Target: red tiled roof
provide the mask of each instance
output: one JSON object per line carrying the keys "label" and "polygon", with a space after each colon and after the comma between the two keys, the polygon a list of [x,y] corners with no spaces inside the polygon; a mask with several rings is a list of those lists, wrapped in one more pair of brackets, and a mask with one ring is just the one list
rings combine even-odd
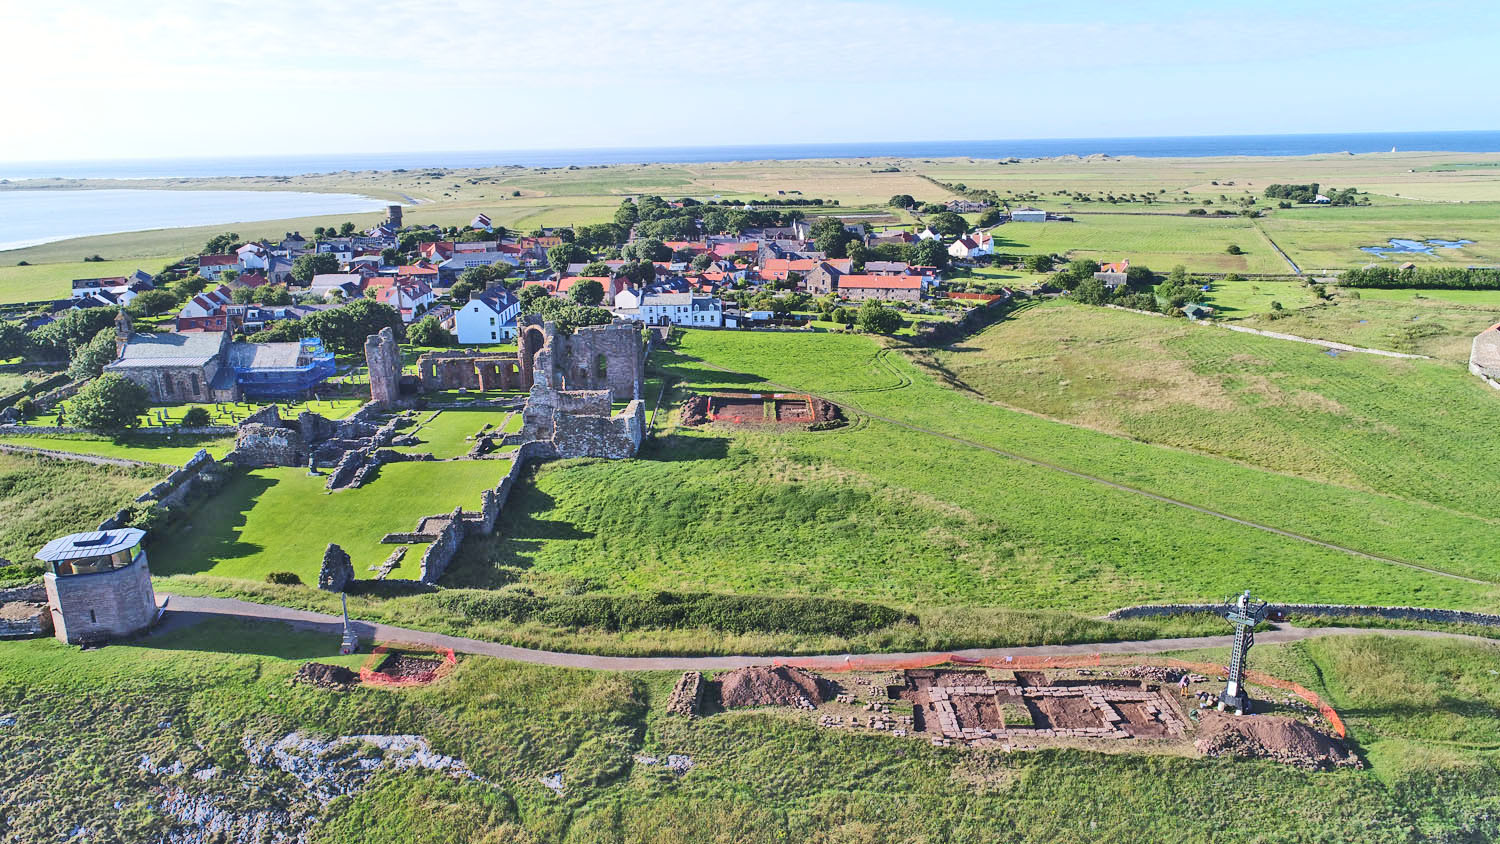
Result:
{"label": "red tiled roof", "polygon": [[920,289],[922,279],[916,276],[844,275],[838,279],[838,288],[883,289]]}
{"label": "red tiled roof", "polygon": [[231,254],[224,255],[216,254],[200,255],[199,262],[200,267],[225,266],[231,266],[239,264],[238,256]]}

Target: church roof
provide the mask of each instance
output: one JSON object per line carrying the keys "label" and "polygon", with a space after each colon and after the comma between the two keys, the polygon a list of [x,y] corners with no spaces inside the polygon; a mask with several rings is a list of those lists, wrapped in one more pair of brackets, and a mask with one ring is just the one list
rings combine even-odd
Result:
{"label": "church roof", "polygon": [[189,332],[185,333],[163,333],[137,334],[131,337],[119,358],[107,367],[111,369],[168,366],[204,366],[220,353],[223,335],[218,332]]}

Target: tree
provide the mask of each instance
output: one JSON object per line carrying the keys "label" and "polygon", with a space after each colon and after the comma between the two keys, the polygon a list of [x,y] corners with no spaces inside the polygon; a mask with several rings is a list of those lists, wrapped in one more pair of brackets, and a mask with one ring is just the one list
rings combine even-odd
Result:
{"label": "tree", "polygon": [[867,299],[860,307],[855,321],[860,330],[870,333],[883,334],[892,334],[902,326],[902,318],[898,312],[873,299]]}
{"label": "tree", "polygon": [[889,206],[898,208],[907,209],[911,208],[917,204],[915,199],[910,194],[899,194],[891,197],[888,203]]}
{"label": "tree", "polygon": [[237,233],[227,232],[215,236],[209,239],[204,246],[204,254],[226,254],[235,249],[241,244]]}
{"label": "tree", "polygon": [[598,251],[617,246],[625,240],[626,228],[614,223],[577,226],[573,242],[586,249]]}
{"label": "tree", "polygon": [[599,306],[604,300],[604,287],[599,281],[589,280],[581,282],[575,282],[568,291],[570,299],[577,304],[589,307]]}
{"label": "tree", "polygon": [[76,349],[92,340],[102,329],[112,325],[118,313],[118,309],[101,307],[70,311],[60,319],[36,329],[29,335],[39,354],[54,359],[70,358]]}
{"label": "tree", "polygon": [[538,300],[546,298],[550,295],[546,288],[540,284],[522,286],[518,294],[518,298],[525,312],[533,312],[535,304]]}
{"label": "tree", "polygon": [[209,412],[206,408],[199,406],[190,407],[185,413],[180,423],[180,427],[205,427],[211,424],[211,417]]}
{"label": "tree", "polygon": [[292,342],[300,340],[306,336],[306,329],[301,320],[285,319],[274,323],[267,328],[250,336],[248,341],[257,343],[278,342]]}
{"label": "tree", "polygon": [[1226,248],[1226,253],[1232,255],[1240,255],[1244,254],[1242,248],[1236,244],[1229,244]]}
{"label": "tree", "polygon": [[234,303],[239,304],[249,304],[253,302],[255,290],[246,286],[241,288],[237,288],[231,291],[231,298]]}
{"label": "tree", "polygon": [[368,299],[358,299],[351,303],[335,308],[311,314],[301,321],[306,333],[321,338],[328,347],[337,354],[353,354],[362,350],[366,338],[386,327],[392,327],[399,338],[402,331],[401,317],[397,311],[388,305]]}
{"label": "tree", "polygon": [[963,217],[953,212],[944,211],[929,216],[926,221],[929,227],[938,233],[947,236],[957,237],[966,233],[969,229],[969,225]]}
{"label": "tree", "polygon": [[348,237],[354,234],[356,230],[356,225],[352,222],[347,221],[342,223],[339,229],[339,236]]}
{"label": "tree", "polygon": [[1149,268],[1143,265],[1131,265],[1127,271],[1126,276],[1126,284],[1136,290],[1148,291],[1155,285],[1155,275]]}
{"label": "tree", "polygon": [[1001,222],[1001,214],[999,210],[994,208],[984,211],[978,218],[976,224],[978,227],[985,228],[996,226]]}
{"label": "tree", "polygon": [[855,235],[844,227],[842,219],[835,217],[820,217],[811,225],[811,236],[818,251],[822,251],[830,258],[842,258],[847,257],[848,242],[855,239]]}
{"label": "tree", "polygon": [[639,261],[652,262],[669,260],[673,252],[657,237],[644,237],[632,242],[625,247],[623,254],[628,258],[634,258]]}
{"label": "tree", "polygon": [[150,406],[149,396],[145,388],[116,373],[107,373],[87,384],[67,403],[67,419],[72,423],[88,429],[105,432],[119,432],[135,426]]}
{"label": "tree", "polygon": [[73,354],[68,373],[70,380],[77,381],[100,376],[104,366],[114,361],[116,356],[116,342],[114,329],[110,326],[102,329],[87,343],[77,348]]}
{"label": "tree", "polygon": [[565,271],[568,265],[574,263],[583,263],[589,261],[591,256],[588,250],[574,243],[564,243],[548,249],[548,261],[553,270],[559,273]]}
{"label": "tree", "polygon": [[1100,305],[1107,303],[1110,298],[1110,292],[1101,280],[1090,276],[1084,279],[1078,280],[1073,292],[1075,300],[1085,304]]}
{"label": "tree", "polygon": [[398,266],[404,263],[403,257],[401,251],[393,247],[387,247],[381,251],[381,260],[383,265],[390,266]]}
{"label": "tree", "polygon": [[261,304],[276,306],[283,306],[292,304],[292,297],[285,284],[279,285],[265,285],[259,288],[255,289],[252,301]]}
{"label": "tree", "polygon": [[0,320],[0,360],[6,360],[12,358],[26,356],[32,351],[33,344],[22,323]]}
{"label": "tree", "polygon": [[[180,300],[167,289],[160,288],[144,291],[133,298],[127,307],[127,311],[136,316],[153,316],[165,313],[176,307]],[[0,350],[0,358],[5,357],[4,353]]]}
{"label": "tree", "polygon": [[453,337],[450,332],[443,327],[436,317],[429,315],[414,322],[407,330],[408,340],[413,346],[428,347],[444,347],[452,345]]}
{"label": "tree", "polygon": [[1050,272],[1053,268],[1054,263],[1053,258],[1050,254],[1028,255],[1024,262],[1024,266],[1029,272],[1038,273]]}
{"label": "tree", "polygon": [[949,262],[949,255],[945,246],[937,240],[923,240],[913,245],[911,249],[911,263],[917,266],[932,266],[941,270],[947,267]]}
{"label": "tree", "polygon": [[614,218],[615,223],[627,229],[640,220],[639,208],[636,203],[629,199],[624,199],[615,211]]}
{"label": "tree", "polygon": [[291,273],[292,277],[304,286],[310,284],[314,276],[319,274],[336,273],[339,268],[339,262],[336,256],[330,253],[316,253],[303,255],[294,260]]}
{"label": "tree", "polygon": [[1069,263],[1066,271],[1075,281],[1080,282],[1092,278],[1094,274],[1100,271],[1100,266],[1098,262],[1090,259],[1075,259]]}

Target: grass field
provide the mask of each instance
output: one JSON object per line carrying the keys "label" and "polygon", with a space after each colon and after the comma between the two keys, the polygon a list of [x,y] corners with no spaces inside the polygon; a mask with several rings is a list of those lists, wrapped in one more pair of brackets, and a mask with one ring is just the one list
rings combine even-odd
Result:
{"label": "grass field", "polygon": [[10,371],[0,372],[0,397],[24,389],[28,383],[37,384],[58,374],[58,370],[30,370],[28,371]]}
{"label": "grass field", "polygon": [[[1445,296],[1439,291],[1345,291],[1337,292],[1332,302],[1313,307],[1302,307],[1287,317],[1276,320],[1265,319],[1266,311],[1248,315],[1244,325],[1284,333],[1348,343],[1359,346],[1426,355],[1445,361],[1467,364],[1474,336],[1500,320],[1500,297],[1486,295],[1491,291],[1450,291],[1470,296]],[[1296,307],[1284,298],[1282,303],[1289,308]]]}
{"label": "grass field", "polygon": [[[1500,472],[1500,455],[1455,446],[1481,436],[1496,412],[1495,395],[1458,365],[1398,361],[1371,355],[1347,354],[1331,357],[1315,346],[1239,334],[1180,321],[1059,303],[1027,309],[937,358],[945,370],[968,387],[997,402],[1146,442],[1159,443],[1314,479],[1435,504],[1488,519],[1486,479]],[[1292,319],[1283,319],[1270,325],[1276,331]]]}
{"label": "grass field", "polygon": [[200,449],[206,449],[216,459],[222,459],[235,445],[234,437],[209,437],[185,435],[136,434],[111,438],[100,436],[78,435],[0,435],[0,444],[6,444],[172,465],[182,465]]}
{"label": "grass field", "polygon": [[1310,289],[1300,281],[1288,280],[1257,279],[1235,282],[1213,281],[1205,303],[1215,308],[1215,319],[1236,319],[1271,312],[1273,302],[1280,302],[1284,308],[1293,309],[1312,305],[1317,301]]}
{"label": "grass field", "polygon": [[[421,516],[451,512],[456,507],[478,509],[480,492],[496,484],[508,465],[496,461],[469,461],[452,463],[393,463],[382,466],[376,479],[357,489],[331,493],[325,491],[326,474],[310,478],[302,468],[255,469],[236,474],[224,491],[192,509],[173,529],[152,541],[152,574],[201,573],[259,581],[270,571],[295,571],[305,583],[315,584],[326,544],[335,542],[351,555],[357,576],[368,577],[367,567],[382,562],[394,548],[379,544],[384,533],[413,531]],[[396,577],[412,577],[423,548],[412,549]]]}
{"label": "grass field", "polygon": [[166,476],[166,469],[106,466],[9,453],[0,453],[0,557],[17,563],[31,562],[34,554],[47,542],[60,535],[97,529],[99,522],[116,512]]}
{"label": "grass field", "polygon": [[[313,813],[320,842],[599,841],[1142,841],[1171,828],[1186,842],[1254,840],[1481,841],[1500,835],[1492,748],[1500,726],[1491,676],[1495,648],[1447,642],[1426,644],[1370,636],[1255,649],[1251,664],[1303,682],[1338,703],[1369,769],[1312,774],[1270,762],[1062,749],[1004,754],[813,726],[811,717],[789,711],[742,711],[689,721],[662,714],[675,675],[591,673],[466,657],[449,677],[425,688],[397,691],[363,688],[341,695],[286,682],[305,659],[355,666],[362,657],[337,657],[335,637],[274,626],[209,620],[136,643],[83,652],[46,640],[0,643],[0,706],[15,722],[0,733],[0,804],[12,829],[27,829],[31,840],[60,840],[82,827],[98,842],[157,840],[166,830],[160,786],[231,799],[218,805],[233,812],[275,806]],[[485,781],[465,781],[412,770],[379,774],[359,793],[320,804],[288,780],[254,769],[241,742],[274,740],[294,730],[313,736],[418,734],[437,752],[461,759]],[[676,753],[691,757],[694,769],[679,777],[633,760]],[[561,771],[567,793],[553,796],[537,779]],[[151,773],[181,761],[182,773]]]}
{"label": "grass field", "polygon": [[154,254],[146,257],[132,257],[126,260],[110,260],[103,262],[85,262],[77,259],[59,263],[34,264],[30,266],[16,266],[14,261],[7,260],[0,268],[0,304],[67,298],[70,294],[72,279],[126,276],[138,269],[154,274],[173,259]]}
{"label": "grass field", "polygon": [[[1208,271],[1271,274],[1289,272],[1289,268],[1259,236],[1250,221],[1240,217],[1204,218],[1153,215],[1079,214],[1075,222],[1009,223],[994,230],[996,251],[1011,254],[1053,253],[1108,262],[1128,258],[1134,265],[1145,265],[1163,274],[1179,263],[1197,271]],[[1239,245],[1245,254],[1232,256],[1225,251],[1230,244]]]}
{"label": "grass field", "polygon": [[[1466,203],[1428,203],[1346,208],[1301,208],[1279,211],[1259,222],[1262,227],[1304,271],[1357,267],[1372,263],[1397,265],[1406,262],[1468,265],[1500,263],[1500,202],[1470,202]],[[1436,249],[1434,255],[1404,254],[1382,257],[1359,250],[1363,246],[1385,246],[1391,238],[1416,239],[1471,240],[1475,243],[1458,249]]]}

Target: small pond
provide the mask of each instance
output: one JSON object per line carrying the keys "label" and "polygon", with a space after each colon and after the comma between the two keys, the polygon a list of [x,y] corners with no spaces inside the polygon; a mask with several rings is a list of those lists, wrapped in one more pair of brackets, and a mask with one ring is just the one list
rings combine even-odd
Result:
{"label": "small pond", "polygon": [[1459,249],[1474,242],[1466,239],[1454,240],[1435,239],[1417,240],[1391,238],[1386,246],[1372,246],[1360,247],[1362,251],[1384,257],[1391,255],[1410,254],[1434,254],[1434,250],[1439,248],[1448,249]]}

